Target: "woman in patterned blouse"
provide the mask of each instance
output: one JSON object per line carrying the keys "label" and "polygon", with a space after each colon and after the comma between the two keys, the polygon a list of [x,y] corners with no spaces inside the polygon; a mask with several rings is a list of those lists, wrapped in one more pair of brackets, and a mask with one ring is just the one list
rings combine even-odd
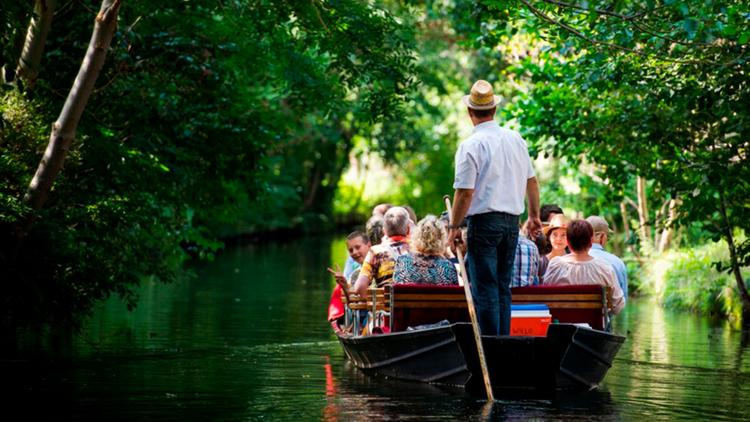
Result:
{"label": "woman in patterned blouse", "polygon": [[419,221],[411,238],[412,253],[398,257],[396,261],[393,278],[394,283],[407,284],[458,285],[457,272],[453,263],[444,256],[446,248],[446,238],[444,224],[433,215],[429,215]]}

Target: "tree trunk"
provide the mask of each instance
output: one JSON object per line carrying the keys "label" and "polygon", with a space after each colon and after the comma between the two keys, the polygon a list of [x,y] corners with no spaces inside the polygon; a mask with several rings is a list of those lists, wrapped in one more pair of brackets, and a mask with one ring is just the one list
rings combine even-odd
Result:
{"label": "tree trunk", "polygon": [[24,80],[28,86],[33,86],[37,78],[39,71],[47,36],[50,30],[55,8],[56,0],[36,0],[34,6],[34,11],[27,32],[23,49],[19,58],[15,76]]}
{"label": "tree trunk", "polygon": [[727,213],[725,197],[723,191],[719,188],[720,204],[720,209],[724,224],[725,236],[728,244],[730,255],[731,271],[735,278],[737,286],[742,302],[742,325],[746,327],[750,326],[750,294],[742,276],[736,249],[735,241],[733,235],[733,226],[730,221]]}
{"label": "tree trunk", "polygon": [[639,257],[637,250],[629,242],[631,235],[631,233],[629,221],[629,217],[627,209],[627,204],[624,200],[620,202],[620,209],[621,215],[623,222],[623,231],[625,239],[625,243],[628,249],[634,256]]}
{"label": "tree trunk", "polygon": [[61,170],[69,148],[76,134],[77,125],[88,101],[105,60],[107,51],[111,42],[116,26],[118,13],[122,0],[103,0],[100,11],[96,17],[93,33],[86,53],[75,81],[68,95],[60,115],[53,126],[48,146],[27,191],[24,200],[33,210],[40,210],[45,203],[55,179]]}
{"label": "tree trunk", "polygon": [[[349,162],[349,155],[353,147],[354,128],[348,128],[340,127],[339,132],[341,135],[341,142],[331,146],[332,150],[329,155],[324,155],[322,160],[326,160],[325,156],[333,160],[333,164],[328,163],[322,164],[320,159],[314,166],[315,170],[308,191],[310,192],[303,203],[302,211],[307,211],[311,209],[326,214],[332,214],[331,207],[337,186],[342,174]],[[326,178],[328,182],[325,186],[321,186],[321,183]]]}
{"label": "tree trunk", "polygon": [[[15,81],[17,64],[23,50],[26,32],[19,28],[15,28],[12,32],[11,38],[11,54],[9,62],[3,64],[2,69],[2,81],[7,84],[11,84]],[[27,19],[27,11],[23,7],[18,10],[18,16],[17,18],[19,22],[23,21]],[[33,0],[23,0],[29,8],[33,8],[34,4]]]}
{"label": "tree trunk", "polygon": [[649,255],[652,249],[653,241],[652,241],[648,210],[646,187],[646,179],[641,176],[637,176],[637,199],[639,222],[640,223],[639,230],[642,251],[645,255]]}
{"label": "tree trunk", "polygon": [[670,200],[669,205],[668,217],[663,230],[661,234],[659,244],[657,245],[659,254],[667,250],[670,246],[673,238],[674,232],[674,222],[677,217],[678,200],[674,198]]}
{"label": "tree trunk", "polygon": [[[618,256],[623,256],[623,252],[622,245],[620,242],[610,242],[607,244],[611,244],[612,253],[613,253]],[[614,233],[615,234],[620,233],[624,230],[620,230],[620,228],[617,223],[617,219],[612,219],[612,226],[611,228]]]}
{"label": "tree trunk", "polygon": [[668,207],[671,200],[667,199],[663,203],[659,210],[655,213],[653,221],[655,223],[654,238],[654,242],[653,244],[654,250],[657,250],[659,245],[661,241],[661,235],[663,230],[661,231],[658,229],[666,227],[666,216],[668,212]]}

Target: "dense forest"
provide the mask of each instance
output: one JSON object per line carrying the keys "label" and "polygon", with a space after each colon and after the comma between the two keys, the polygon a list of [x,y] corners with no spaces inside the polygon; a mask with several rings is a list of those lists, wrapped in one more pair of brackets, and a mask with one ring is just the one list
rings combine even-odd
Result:
{"label": "dense forest", "polygon": [[637,289],[673,306],[750,321],[750,301],[745,282],[750,264],[750,167],[749,4],[738,0],[581,2],[549,0],[335,1],[163,1],[158,5],[140,0],[5,1],[0,7],[2,83],[0,98],[0,260],[4,284],[0,298],[3,325],[77,321],[99,301],[116,293],[130,306],[136,306],[138,285],[148,278],[170,283],[182,274],[187,259],[210,259],[228,239],[268,233],[327,231],[342,223],[361,222],[375,201],[411,204],[420,215],[441,210],[441,195],[451,192],[454,151],[468,123],[459,100],[477,78],[489,79],[504,100],[497,119],[521,132],[529,143],[542,186],[542,203],[559,203],[569,214],[605,216],[618,233],[618,253],[627,256]]}

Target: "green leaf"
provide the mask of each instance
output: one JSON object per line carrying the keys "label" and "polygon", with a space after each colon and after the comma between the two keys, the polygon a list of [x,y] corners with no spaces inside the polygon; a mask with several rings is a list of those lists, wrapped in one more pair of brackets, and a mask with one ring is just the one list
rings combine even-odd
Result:
{"label": "green leaf", "polygon": [[695,36],[698,26],[698,22],[694,19],[690,18],[683,20],[683,27],[687,33],[688,34],[688,38],[691,39],[695,38]]}

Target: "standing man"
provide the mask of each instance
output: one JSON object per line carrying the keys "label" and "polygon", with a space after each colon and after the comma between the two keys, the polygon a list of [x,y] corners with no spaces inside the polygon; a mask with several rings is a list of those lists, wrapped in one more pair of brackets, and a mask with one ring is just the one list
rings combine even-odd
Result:
{"label": "standing man", "polygon": [[600,216],[592,215],[585,219],[592,225],[593,233],[592,246],[589,253],[592,257],[606,261],[611,265],[615,272],[619,284],[624,296],[624,304],[628,299],[628,283],[627,270],[625,264],[620,258],[604,249],[608,240],[608,236],[612,232],[606,220]]}
{"label": "standing man", "polygon": [[508,335],[510,331],[511,297],[510,285],[519,232],[519,216],[524,210],[524,196],[528,196],[528,212],[527,231],[534,237],[541,229],[539,214],[539,190],[526,143],[517,132],[499,126],[493,117],[500,97],[493,95],[492,87],[487,81],[479,80],[472,86],[470,94],[462,98],[474,127],[473,134],[460,144],[455,157],[455,192],[452,213],[454,219],[449,238],[451,246],[461,241],[459,225],[468,216],[468,251],[467,268],[481,333],[485,335]]}

